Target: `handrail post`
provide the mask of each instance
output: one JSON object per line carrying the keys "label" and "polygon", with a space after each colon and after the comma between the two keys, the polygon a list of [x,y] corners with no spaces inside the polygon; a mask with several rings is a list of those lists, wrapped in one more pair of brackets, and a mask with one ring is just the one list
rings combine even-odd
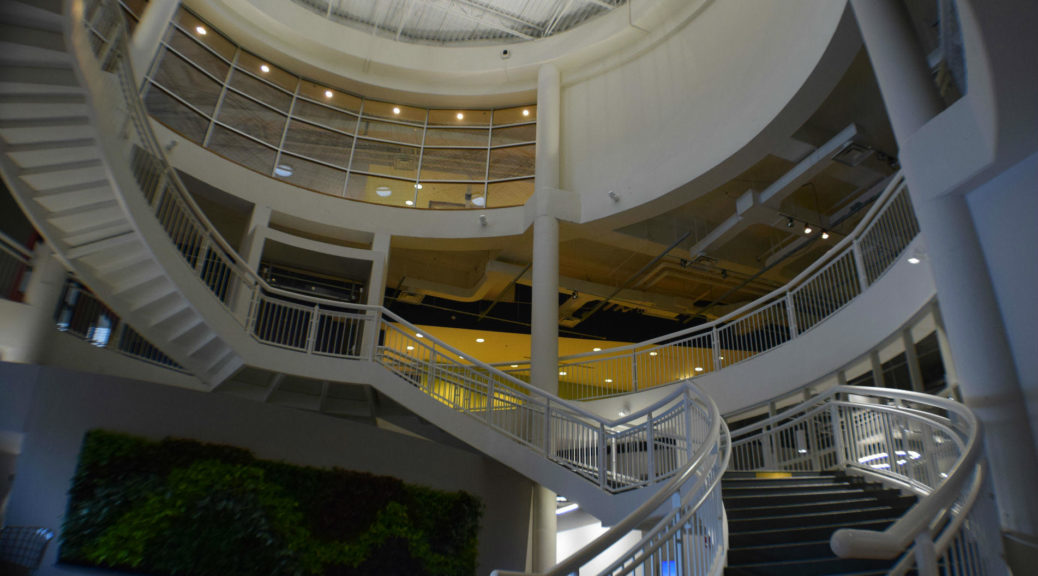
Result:
{"label": "handrail post", "polygon": [[599,422],[598,449],[599,487],[603,490],[607,490],[607,485],[608,463],[607,454],[606,431],[604,422]]}
{"label": "handrail post", "polygon": [[320,313],[320,305],[318,304],[311,309],[311,316],[308,328],[307,341],[306,340],[305,350],[307,354],[311,354],[314,350],[316,341],[316,335],[318,330],[318,326]]}
{"label": "handrail post", "polygon": [[787,291],[784,297],[789,327],[790,339],[796,338],[798,331],[795,311],[794,306],[794,300],[790,291]]}
{"label": "handrail post", "polygon": [[487,392],[485,412],[485,419],[487,424],[491,425],[492,420],[493,405],[495,393],[495,383],[492,377],[488,373],[487,384]]}
{"label": "handrail post", "polygon": [[646,415],[646,434],[647,450],[648,484],[654,484],[656,479],[655,446],[652,411]]}
{"label": "handrail post", "polygon": [[851,244],[855,265],[859,282],[859,289],[862,294],[868,287],[868,283],[865,264],[860,244],[861,238],[855,238]]}
{"label": "handrail post", "polygon": [[713,357],[711,363],[713,367],[712,371],[715,370],[719,370],[724,367],[721,362],[720,344],[718,338],[718,330],[716,324],[711,330],[712,352]]}
{"label": "handrail post", "polygon": [[694,452],[693,445],[694,435],[692,417],[692,402],[690,397],[690,393],[687,387],[683,397],[683,401],[685,416],[685,427],[686,433],[685,435],[687,459],[691,459]]}
{"label": "handrail post", "polygon": [[839,407],[836,403],[830,402],[829,410],[830,418],[830,424],[835,445],[837,465],[841,468],[845,468],[847,461],[844,446],[844,439],[842,423],[840,419],[840,412]]}
{"label": "handrail post", "polygon": [[919,533],[915,539],[915,558],[917,571],[920,576],[938,576],[936,553],[933,540],[929,528]]}
{"label": "handrail post", "polygon": [[632,391],[637,393],[638,389],[638,370],[637,351],[632,352],[632,376],[631,380],[632,384]]}
{"label": "handrail post", "polygon": [[545,399],[544,422],[543,430],[544,438],[543,444],[544,454],[546,458],[551,459],[551,447],[550,436],[551,428],[550,424],[551,416],[551,398],[546,396]]}

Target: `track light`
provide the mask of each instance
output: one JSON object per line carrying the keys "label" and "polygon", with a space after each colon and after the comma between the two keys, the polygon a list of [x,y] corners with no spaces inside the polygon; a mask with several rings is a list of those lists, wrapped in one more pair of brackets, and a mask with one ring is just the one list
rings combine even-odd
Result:
{"label": "track light", "polygon": [[826,230],[823,229],[821,234],[821,238],[824,240],[825,240],[829,239],[830,235],[829,234]]}
{"label": "track light", "polygon": [[813,230],[809,224],[805,224],[803,231],[805,235],[807,235],[811,234]]}
{"label": "track light", "polygon": [[786,223],[787,228],[792,228],[794,225],[794,221],[791,217],[787,219],[787,225]]}

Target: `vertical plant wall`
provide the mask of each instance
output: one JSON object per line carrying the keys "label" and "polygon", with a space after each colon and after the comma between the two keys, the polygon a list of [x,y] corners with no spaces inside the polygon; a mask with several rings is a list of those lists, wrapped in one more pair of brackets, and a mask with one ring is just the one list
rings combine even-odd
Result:
{"label": "vertical plant wall", "polygon": [[95,429],[85,437],[70,495],[59,556],[61,562],[163,576],[300,575],[351,576],[357,575],[470,576],[477,566],[477,543],[482,504],[478,498],[464,492],[446,492],[403,483],[399,479],[337,469],[320,469],[257,459],[246,449],[179,439],[151,440]]}

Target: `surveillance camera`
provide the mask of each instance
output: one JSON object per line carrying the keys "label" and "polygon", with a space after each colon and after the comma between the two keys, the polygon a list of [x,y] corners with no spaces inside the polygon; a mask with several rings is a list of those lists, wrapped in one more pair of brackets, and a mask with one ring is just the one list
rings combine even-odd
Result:
{"label": "surveillance camera", "polygon": [[510,50],[506,48],[501,51],[501,57],[502,59],[506,59],[510,58],[511,54]]}

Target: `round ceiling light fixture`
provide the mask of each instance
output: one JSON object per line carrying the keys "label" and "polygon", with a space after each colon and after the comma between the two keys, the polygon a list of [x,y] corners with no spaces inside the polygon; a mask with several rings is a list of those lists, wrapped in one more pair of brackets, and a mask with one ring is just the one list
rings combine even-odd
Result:
{"label": "round ceiling light fixture", "polygon": [[293,168],[289,165],[285,164],[280,164],[275,167],[274,172],[275,176],[282,177],[288,177],[292,176],[294,172]]}
{"label": "round ceiling light fixture", "polygon": [[375,189],[375,191],[378,196],[383,198],[391,196],[392,190],[388,187],[384,186],[380,186]]}
{"label": "round ceiling light fixture", "polygon": [[486,200],[484,196],[477,196],[473,198],[472,199],[472,204],[478,207],[484,207],[486,204]]}

